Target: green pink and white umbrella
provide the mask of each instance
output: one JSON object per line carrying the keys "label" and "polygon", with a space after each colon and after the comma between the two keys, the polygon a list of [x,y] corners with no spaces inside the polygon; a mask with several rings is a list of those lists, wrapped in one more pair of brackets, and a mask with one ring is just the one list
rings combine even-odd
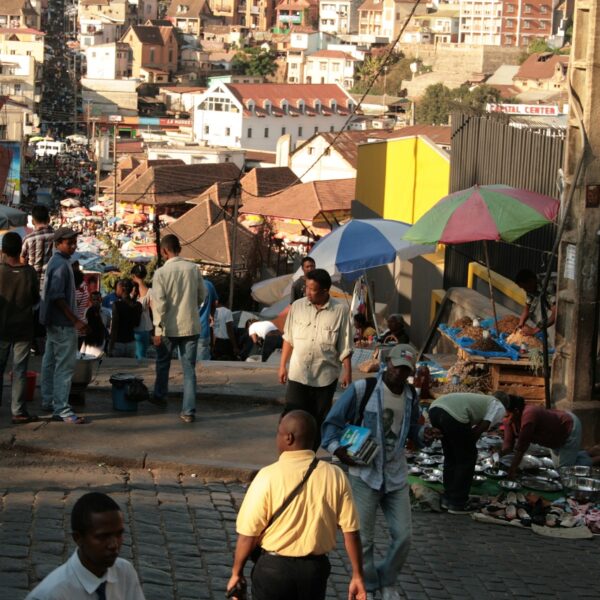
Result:
{"label": "green pink and white umbrella", "polygon": [[478,241],[501,241],[511,242],[529,232],[552,222],[556,219],[560,204],[556,199],[532,192],[503,185],[476,186],[445,196],[416,222],[404,235],[403,239],[422,244],[438,243],[454,244]]}

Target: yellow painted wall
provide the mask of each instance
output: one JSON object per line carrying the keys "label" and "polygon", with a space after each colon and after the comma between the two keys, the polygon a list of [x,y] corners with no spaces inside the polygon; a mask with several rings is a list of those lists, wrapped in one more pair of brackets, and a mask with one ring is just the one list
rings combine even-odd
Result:
{"label": "yellow painted wall", "polygon": [[428,140],[420,137],[412,137],[396,140],[359,145],[356,191],[356,200],[384,218],[397,220],[412,224],[443,197],[448,194],[449,182],[449,156]]}

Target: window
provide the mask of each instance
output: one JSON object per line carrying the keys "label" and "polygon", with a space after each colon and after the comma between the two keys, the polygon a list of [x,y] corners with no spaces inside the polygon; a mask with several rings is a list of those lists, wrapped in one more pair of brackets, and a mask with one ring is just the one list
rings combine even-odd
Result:
{"label": "window", "polygon": [[155,49],[153,48],[150,49],[149,59],[150,63],[152,63],[153,65],[155,58]]}
{"label": "window", "polygon": [[252,128],[248,128],[247,132],[247,136],[248,138],[252,138]]}
{"label": "window", "polygon": [[21,84],[16,84],[15,82],[14,87],[14,95],[21,95]]}
{"label": "window", "polygon": [[232,104],[230,98],[222,98],[214,96],[206,99],[200,104],[199,109],[201,110],[214,111],[231,112]]}
{"label": "window", "polygon": [[325,61],[320,61],[319,66],[321,71],[326,71],[327,69],[327,62]]}
{"label": "window", "polygon": [[303,134],[303,129],[300,125],[300,127],[298,127],[298,135],[300,138]]}
{"label": "window", "polygon": [[525,20],[524,23],[524,28],[526,29],[530,29],[531,27],[531,22],[529,20]]}
{"label": "window", "polygon": [[532,6],[530,4],[526,4],[524,8],[524,12],[527,14],[530,14],[532,11]]}
{"label": "window", "polygon": [[545,5],[540,5],[539,9],[540,11],[540,13],[545,14],[548,12],[548,7]]}
{"label": "window", "polygon": [[[330,132],[334,132],[334,126],[330,126]],[[329,150],[326,150],[325,153],[325,155],[328,155],[329,154]]]}
{"label": "window", "polygon": [[509,4],[507,5],[506,6],[506,12],[509,13],[513,13],[515,12],[515,8],[514,5],[510,4]]}
{"label": "window", "polygon": [[172,62],[173,60],[173,50],[171,49],[169,49],[168,54],[168,62]]}
{"label": "window", "polygon": [[282,127],[281,131],[281,135],[285,135],[286,133],[286,127]]}
{"label": "window", "polygon": [[340,64],[337,62],[333,63],[332,64],[332,71],[335,72],[339,72],[339,70]]}
{"label": "window", "polygon": [[314,153],[314,147],[309,147],[308,149],[308,153],[309,155],[313,155]]}
{"label": "window", "polygon": [[225,130],[225,136],[229,136],[231,135],[231,131],[230,127],[226,127]]}
{"label": "window", "polygon": [[315,126],[314,128],[314,132],[315,134],[318,133],[318,126]]}
{"label": "window", "polygon": [[267,138],[269,137],[269,129],[267,126],[264,130],[264,137]]}
{"label": "window", "polygon": [[210,130],[209,131],[209,127],[210,126],[206,125],[204,127],[204,134],[207,135],[208,135]]}

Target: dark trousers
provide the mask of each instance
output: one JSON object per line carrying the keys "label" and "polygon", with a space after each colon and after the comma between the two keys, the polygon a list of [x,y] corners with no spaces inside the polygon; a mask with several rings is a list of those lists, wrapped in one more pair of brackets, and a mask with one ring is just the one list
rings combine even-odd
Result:
{"label": "dark trousers", "polygon": [[443,474],[444,494],[450,505],[460,507],[467,502],[470,488],[472,483],[477,457],[476,441],[473,435],[471,425],[459,422],[443,409],[434,407],[429,412],[429,416],[432,426],[440,430],[443,434],[442,441],[444,456],[444,470]]}
{"label": "dark trousers", "polygon": [[283,338],[280,332],[273,332],[266,335],[264,340],[262,348],[262,362],[266,362],[273,352],[277,349],[282,349],[283,342]]}
{"label": "dark trousers", "polygon": [[321,387],[315,387],[306,385],[295,381],[289,380],[287,385],[286,394],[286,400],[283,415],[293,410],[303,410],[313,415],[317,423],[317,434],[314,449],[315,451],[319,448],[321,436],[321,426],[331,408],[333,396],[336,390],[337,384],[337,380],[327,386]]}
{"label": "dark trousers", "polygon": [[327,580],[330,573],[330,564],[326,555],[297,558],[291,558],[263,553],[258,560],[252,571],[252,600],[324,600],[326,596]]}

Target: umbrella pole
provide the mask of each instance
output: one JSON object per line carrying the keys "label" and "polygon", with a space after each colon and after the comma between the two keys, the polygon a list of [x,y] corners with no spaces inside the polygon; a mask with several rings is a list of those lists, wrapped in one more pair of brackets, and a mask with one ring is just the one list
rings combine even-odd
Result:
{"label": "umbrella pole", "polygon": [[490,297],[492,306],[494,322],[494,327],[498,333],[497,316],[496,307],[493,292],[493,287],[491,278],[491,274],[487,240],[483,240],[484,247],[485,259],[488,276],[488,281]]}
{"label": "umbrella pole", "polygon": [[377,316],[375,310],[374,299],[373,299],[367,276],[367,271],[365,270],[363,275],[367,290],[367,297],[368,303],[370,307],[377,338],[379,335],[379,330],[377,322]]}

